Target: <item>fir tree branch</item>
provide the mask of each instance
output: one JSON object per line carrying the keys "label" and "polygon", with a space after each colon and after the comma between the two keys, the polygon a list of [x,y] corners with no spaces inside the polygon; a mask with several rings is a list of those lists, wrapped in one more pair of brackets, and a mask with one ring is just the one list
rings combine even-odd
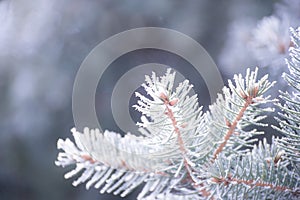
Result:
{"label": "fir tree branch", "polygon": [[173,111],[169,108],[169,106],[173,106],[177,103],[178,99],[176,99],[171,102],[170,102],[165,94],[161,93],[161,98],[163,99],[165,107],[166,107],[166,114],[170,119],[172,121],[172,125],[174,130],[177,135],[178,144],[183,158],[184,160],[184,165],[188,173],[188,176],[192,179],[190,166],[189,165],[186,158],[186,151],[187,151],[185,147],[184,142],[181,135],[179,128],[177,126],[177,122],[174,115]]}
{"label": "fir tree branch", "polygon": [[279,113],[279,118],[275,118],[278,120],[280,127],[272,126],[275,129],[283,133],[284,137],[277,140],[278,145],[283,149],[285,158],[291,161],[291,165],[300,173],[300,128],[299,124],[300,118],[300,96],[299,98],[300,85],[299,81],[300,77],[300,28],[296,29],[298,30],[291,29],[292,39],[294,45],[289,49],[289,57],[287,60],[287,64],[291,74],[284,74],[283,76],[287,83],[297,92],[292,94],[285,92],[281,92],[280,98],[284,101],[284,104],[277,104],[277,105],[283,113]]}
{"label": "fir tree branch", "polygon": [[293,190],[292,189],[285,186],[275,185],[271,183],[266,183],[261,181],[253,180],[245,180],[241,179],[233,178],[230,176],[226,177],[224,177],[212,178],[212,182],[214,182],[218,184],[223,184],[226,186],[228,186],[230,184],[241,184],[251,187],[249,188],[258,187],[264,187],[279,191],[285,191],[293,192]]}
{"label": "fir tree branch", "polygon": [[149,194],[149,189],[153,194],[157,194],[170,191],[170,185],[174,185],[174,182],[178,182],[183,177],[175,178],[171,178],[169,175],[157,170],[165,164],[158,160],[154,160],[148,156],[151,149],[141,142],[141,138],[129,134],[124,137],[114,133],[106,131],[103,135],[99,130],[90,130],[85,128],[83,134],[73,129],[72,130],[76,145],[68,139],[64,140],[59,139],[57,144],[59,149],[65,151],[59,153],[55,165],[64,167],[71,165],[76,165],[75,169],[65,174],[65,178],[70,178],[78,174],[80,175],[78,179],[72,183],[75,187],[81,183],[86,183],[86,188],[89,189],[93,184],[95,188],[101,188],[100,192],[102,193],[106,192],[110,193],[119,194],[122,196],[126,196],[131,191],[144,182],[146,182],[142,193],[139,197],[140,200]]}
{"label": "fir tree branch", "polygon": [[[61,166],[76,165],[75,169],[64,176],[68,178],[80,173],[79,178],[72,184],[77,185],[85,182],[88,189],[92,184],[97,188],[101,188],[100,192],[111,192],[125,196],[144,181],[146,183],[137,199],[164,199],[173,197],[185,199],[216,199],[235,194],[236,198],[252,196],[257,199],[268,196],[268,191],[277,197],[281,197],[280,191],[286,196],[297,193],[297,183],[295,173],[287,171],[286,163],[281,153],[269,155],[265,149],[251,144],[254,140],[249,139],[254,135],[262,134],[255,129],[249,130],[249,125],[265,126],[260,121],[265,118],[264,113],[272,111],[272,109],[260,106],[273,101],[262,95],[275,83],[270,83],[265,76],[257,81],[257,70],[253,72],[247,71],[245,78],[240,75],[234,77],[235,85],[229,80],[229,88],[225,87],[223,91],[224,95],[219,95],[216,102],[207,113],[203,114],[196,95],[189,97],[188,93],[192,87],[187,80],[179,84],[177,88],[173,90],[175,74],[168,70],[165,76],[158,78],[154,72],[151,77],[146,76],[146,84],[142,84],[149,96],[145,97],[137,92],[136,96],[140,98],[135,108],[143,114],[139,123],[142,136],[138,137],[128,134],[122,137],[118,134],[108,131],[101,133],[97,130],[85,129],[83,134],[72,130],[76,145],[68,139],[58,141],[58,148],[64,151],[59,153],[56,165]],[[272,182],[270,178],[286,181],[285,176],[289,176],[288,181],[282,185]],[[254,171],[244,172],[246,165],[256,166]],[[254,147],[253,151],[241,149],[245,147]],[[263,188],[264,193],[260,193],[258,188]],[[260,155],[259,159],[254,156],[255,153]],[[239,196],[241,190],[245,191]],[[226,189],[227,186],[234,189]],[[262,166],[260,161],[265,162]]]}
{"label": "fir tree branch", "polygon": [[[168,70],[165,76],[161,77],[160,81],[153,73],[151,78],[146,76],[147,85],[143,85],[147,93],[151,95],[152,99],[148,99],[137,93],[137,95],[141,100],[135,108],[137,109],[147,116],[151,120],[143,120],[143,123],[138,124],[144,128],[152,135],[148,136],[151,137],[150,141],[154,141],[162,147],[161,151],[166,153],[153,154],[153,156],[161,156],[163,154],[167,155],[166,159],[178,168],[173,173],[167,169],[166,170],[174,174],[175,177],[181,174],[187,174],[185,179],[189,184],[189,185],[204,196],[209,194],[209,192],[201,189],[196,184],[198,181],[194,171],[195,169],[195,165],[193,161],[198,158],[195,148],[198,144],[194,142],[200,136],[199,133],[203,134],[204,130],[204,116],[202,116],[201,108],[198,107],[196,96],[188,97],[188,93],[192,86],[188,84],[188,81],[181,82],[174,92],[172,90],[174,75]],[[178,150],[179,154],[174,154],[173,159],[170,153]],[[159,137],[165,134],[162,141]],[[160,136],[156,136],[156,132],[160,132]],[[163,106],[159,108],[160,104]]]}
{"label": "fir tree branch", "polygon": [[257,140],[252,138],[254,136],[262,133],[253,128],[249,130],[249,127],[258,126],[267,126],[259,121],[267,117],[263,114],[274,110],[262,106],[264,105],[273,101],[274,100],[269,100],[269,96],[265,97],[263,95],[268,89],[274,85],[267,80],[267,76],[262,77],[261,79],[257,80],[257,69],[252,72],[248,69],[244,79],[241,75],[237,76],[234,76],[235,84],[229,81],[229,88],[225,87],[223,89],[223,95],[219,95],[215,103],[210,107],[210,111],[207,115],[206,123],[208,126],[209,131],[207,133],[206,138],[211,138],[205,143],[208,143],[210,150],[207,156],[212,164],[216,160],[219,154],[225,151],[225,154],[229,155],[234,154],[239,155],[247,152],[247,148],[253,148],[253,143]]}
{"label": "fir tree branch", "polygon": [[207,186],[211,192],[223,199],[283,199],[281,198],[290,199],[299,199],[299,183],[296,171],[289,171],[287,164],[289,164],[282,159],[282,154],[280,149],[272,139],[274,144],[270,145],[265,141],[261,142],[250,152],[240,157],[236,157],[232,156],[228,157],[221,153],[216,160],[213,166],[209,170],[207,175],[208,181]]}
{"label": "fir tree branch", "polygon": [[252,90],[254,91],[249,93],[252,95],[249,95],[243,94],[243,97],[245,100],[244,106],[241,108],[238,114],[232,123],[230,122],[226,119],[226,124],[229,128],[225,136],[224,137],[223,141],[215,151],[213,155],[213,160],[215,160],[217,158],[218,154],[222,152],[223,148],[225,147],[228,140],[230,139],[231,135],[235,133],[235,130],[238,123],[242,118],[247,108],[253,103],[253,99],[257,97],[256,96],[258,92],[258,88],[256,87]]}

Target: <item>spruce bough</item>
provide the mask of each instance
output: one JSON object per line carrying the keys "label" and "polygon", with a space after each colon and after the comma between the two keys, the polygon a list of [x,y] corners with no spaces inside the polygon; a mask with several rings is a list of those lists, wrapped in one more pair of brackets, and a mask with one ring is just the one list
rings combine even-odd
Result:
{"label": "spruce bough", "polygon": [[[258,68],[253,71],[247,70],[245,76],[235,74],[233,81],[229,80],[228,87],[224,87],[214,104],[210,106],[207,112],[202,112],[202,107],[198,105],[197,95],[188,96],[192,86],[187,79],[175,87],[174,85],[175,73],[169,68],[164,76],[159,77],[154,73],[150,76],[146,76],[144,87],[148,97],[136,92],[138,101],[134,108],[143,114],[139,123],[140,136],[129,134],[122,136],[117,133],[106,131],[102,133],[96,130],[85,128],[82,133],[74,128],[72,130],[74,141],[59,139],[56,146],[60,149],[55,165],[64,167],[72,165],[76,168],[64,175],[66,179],[76,175],[80,177],[73,182],[74,187],[84,182],[87,189],[93,186],[103,193],[107,192],[124,197],[138,186],[143,185],[143,189],[136,199],[300,199],[300,100],[299,96],[300,86],[300,35],[299,30],[292,30],[293,40],[287,64],[291,73],[283,75],[289,85],[294,88],[294,93],[281,92],[280,103],[265,94],[275,83],[269,81],[267,74],[258,80]],[[271,126],[274,131],[280,131],[284,136],[280,138],[274,137],[269,145],[266,140],[258,141],[256,136],[266,134],[262,131],[264,126]],[[281,110],[276,118],[279,122],[279,126],[262,122],[267,115],[277,110]]]}

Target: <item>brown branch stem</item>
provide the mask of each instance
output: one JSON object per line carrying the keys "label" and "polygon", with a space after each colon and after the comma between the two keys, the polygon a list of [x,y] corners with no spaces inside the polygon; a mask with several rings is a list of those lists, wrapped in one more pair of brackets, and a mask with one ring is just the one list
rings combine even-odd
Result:
{"label": "brown branch stem", "polygon": [[226,124],[229,128],[225,136],[224,137],[223,141],[215,151],[213,154],[213,158],[212,163],[223,150],[231,136],[235,133],[235,129],[238,123],[242,118],[245,112],[249,106],[249,105],[253,103],[253,99],[256,94],[255,95],[255,92],[253,96],[246,96],[244,99],[246,100],[243,107],[241,109],[236,117],[232,123],[230,123],[227,121],[226,120]]}
{"label": "brown branch stem", "polygon": [[250,180],[244,180],[235,178],[227,177],[228,178],[223,177],[219,178],[219,177],[217,178],[213,178],[212,181],[216,183],[224,183],[225,185],[232,184],[243,184],[247,185],[251,187],[268,187],[274,190],[281,191],[287,191],[285,190],[293,191],[293,190],[285,186],[277,186],[270,183],[265,183],[260,181]]}
{"label": "brown branch stem", "polygon": [[[194,187],[198,185],[193,179],[192,176],[192,171],[188,162],[186,158],[185,159],[186,153],[187,151],[180,131],[177,125],[177,121],[171,108],[170,107],[170,106],[174,106],[177,102],[178,100],[169,101],[169,100],[165,94],[161,94],[161,97],[163,101],[166,108],[166,113],[164,113],[168,116],[172,123],[172,125],[176,134],[177,134],[177,141],[179,145],[179,149],[180,149],[182,156],[184,160],[184,166],[186,169],[188,173],[188,178],[194,183],[192,184]],[[210,196],[210,192],[205,189],[201,189],[199,192],[203,195],[202,196],[206,197]]]}

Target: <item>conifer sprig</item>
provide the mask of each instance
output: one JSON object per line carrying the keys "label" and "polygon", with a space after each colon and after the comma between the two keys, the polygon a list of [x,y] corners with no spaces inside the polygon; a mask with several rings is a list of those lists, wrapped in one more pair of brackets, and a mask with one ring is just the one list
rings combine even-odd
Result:
{"label": "conifer sprig", "polygon": [[[271,181],[259,182],[262,170],[257,168],[256,177],[249,177],[237,170],[245,168],[245,163],[249,163],[256,151],[262,155],[257,161],[262,160],[270,165],[270,159],[276,160],[263,152],[267,151],[262,145],[258,148],[251,143],[256,140],[249,138],[262,133],[255,129],[249,130],[249,126],[266,126],[259,121],[265,118],[265,113],[273,110],[262,106],[272,101],[269,96],[263,95],[274,83],[269,82],[266,75],[257,81],[257,68],[254,72],[247,71],[244,79],[241,74],[234,77],[234,84],[229,80],[229,87],[224,87],[223,95],[219,95],[216,103],[211,106],[209,111],[204,114],[198,104],[197,96],[188,96],[192,87],[187,80],[179,84],[176,89],[172,89],[176,74],[169,69],[164,76],[158,78],[154,72],[151,77],[146,76],[146,83],[142,85],[149,96],[144,96],[138,93],[135,95],[140,99],[135,108],[142,113],[141,122],[138,123],[142,136],[127,134],[123,137],[116,133],[107,131],[101,133],[97,130],[90,130],[86,128],[83,134],[72,128],[75,144],[68,139],[64,140],[58,140],[58,148],[64,151],[59,153],[56,165],[61,166],[76,165],[75,169],[65,175],[65,179],[79,174],[79,178],[72,184],[76,185],[84,182],[89,189],[93,184],[102,193],[107,192],[125,196],[139,185],[146,183],[137,199],[166,199],[174,197],[184,199],[198,199],[207,198],[216,199],[220,196],[225,196],[223,186],[232,185],[243,185],[251,188],[249,196],[259,194],[260,188],[270,194],[274,190],[296,192],[289,184],[285,185],[272,184]],[[278,162],[276,167],[281,167],[286,171],[286,166]],[[213,173],[213,168],[218,174]]]}

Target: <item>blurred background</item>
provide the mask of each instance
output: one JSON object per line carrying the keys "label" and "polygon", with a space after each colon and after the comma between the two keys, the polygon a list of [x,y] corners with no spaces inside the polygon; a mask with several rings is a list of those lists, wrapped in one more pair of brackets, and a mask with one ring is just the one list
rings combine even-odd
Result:
{"label": "blurred background", "polygon": [[[279,21],[277,33],[287,34],[289,26],[296,25],[292,19],[298,19],[300,11],[296,6],[286,1],[279,3],[273,0],[192,0],[188,1],[174,0],[156,0],[148,1],[128,0],[124,1],[116,0],[29,0],[0,0],[0,187],[0,200],[11,200],[70,199],[74,200],[93,199],[122,199],[109,195],[100,195],[96,189],[85,190],[84,184],[76,188],[72,187],[72,180],[66,180],[62,177],[67,170],[55,166],[54,162],[58,152],[56,145],[57,139],[71,137],[70,130],[74,125],[72,114],[72,89],[77,70],[84,59],[93,48],[102,41],[115,34],[132,28],[153,26],[173,29],[181,32],[191,37],[197,41],[206,49],[218,66],[225,81],[236,73],[244,72],[247,67],[262,66],[262,71],[268,73],[283,70],[282,61],[270,63],[275,60],[267,55],[285,56],[290,41],[284,43],[282,48],[270,52],[264,48],[258,57],[253,51],[261,41],[256,38],[262,38],[274,46],[273,40],[259,36],[265,32],[259,30],[265,16],[275,16]],[[96,97],[97,111],[104,119],[101,123],[106,129],[119,131],[112,119],[110,111],[105,109],[101,102],[109,100],[112,88],[116,82],[116,77],[120,77],[120,67],[130,68],[142,63],[159,62],[181,70],[182,74],[196,81],[196,90],[205,109],[210,104],[205,85],[190,73],[191,66],[175,55],[157,50],[137,50],[121,57],[113,63],[111,69],[106,72],[105,79],[100,81]],[[276,20],[270,19],[267,23],[271,30],[276,26]],[[279,72],[270,77],[276,80],[280,76]],[[126,199],[135,199],[135,192]],[[262,60],[260,55],[266,55]],[[270,66],[277,69],[270,70]],[[289,9],[294,9],[292,13]]]}

